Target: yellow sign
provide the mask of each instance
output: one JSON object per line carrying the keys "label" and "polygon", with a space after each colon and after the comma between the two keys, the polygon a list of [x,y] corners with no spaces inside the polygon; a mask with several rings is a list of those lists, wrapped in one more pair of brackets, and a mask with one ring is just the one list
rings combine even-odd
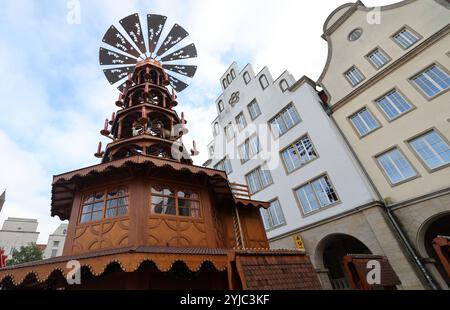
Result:
{"label": "yellow sign", "polygon": [[294,235],[293,237],[296,247],[300,249],[305,249],[305,248],[302,237],[299,235]]}

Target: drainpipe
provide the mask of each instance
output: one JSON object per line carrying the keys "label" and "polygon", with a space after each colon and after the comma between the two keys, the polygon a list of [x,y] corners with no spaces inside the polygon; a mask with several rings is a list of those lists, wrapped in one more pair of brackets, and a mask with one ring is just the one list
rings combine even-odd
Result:
{"label": "drainpipe", "polygon": [[438,290],[441,288],[435,282],[435,281],[429,272],[426,268],[422,263],[398,222],[394,215],[391,211],[386,205],[381,195],[370,177],[354,151],[350,144],[341,130],[333,116],[330,108],[326,102],[325,102],[319,97],[321,103],[326,113],[330,118],[348,147],[357,163],[358,163],[364,174],[367,179],[368,180],[383,206],[383,208],[387,215],[389,220],[402,244],[405,248],[408,254],[414,263],[419,272],[426,282],[429,287],[433,290]]}

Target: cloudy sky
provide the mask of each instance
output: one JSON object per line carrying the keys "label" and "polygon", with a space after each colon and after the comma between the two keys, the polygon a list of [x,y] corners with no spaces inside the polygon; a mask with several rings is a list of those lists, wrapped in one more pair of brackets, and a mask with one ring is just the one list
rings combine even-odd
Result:
{"label": "cloudy sky", "polygon": [[[60,224],[59,218],[50,218],[50,194],[53,175],[98,163],[93,155],[100,137],[99,131],[105,118],[116,108],[114,103],[119,92],[108,84],[98,64],[98,49],[104,33],[109,26],[124,17],[136,12],[143,16],[149,13],[169,16],[166,26],[178,23],[188,30],[190,35],[186,41],[195,42],[199,56],[195,61],[199,68],[188,89],[179,96],[178,112],[185,111],[191,133],[185,140],[189,142],[195,138],[202,154],[194,161],[200,166],[207,158],[206,145],[212,138],[210,124],[216,115],[214,101],[220,94],[219,78],[234,60],[242,68],[248,63],[252,63],[256,72],[267,65],[275,77],[287,69],[297,78],[306,75],[316,81],[326,61],[327,45],[321,37],[323,23],[330,12],[347,0],[308,1],[304,0],[163,0],[159,1],[105,0],[79,0],[81,11],[80,24],[69,24],[67,20],[71,0],[3,0],[0,15],[0,71],[2,75],[0,87],[0,191],[7,187],[7,201],[0,215],[0,224],[8,217],[26,217],[39,219],[40,243],[46,243],[48,235]],[[398,2],[394,0],[364,0],[365,6],[376,6]]]}

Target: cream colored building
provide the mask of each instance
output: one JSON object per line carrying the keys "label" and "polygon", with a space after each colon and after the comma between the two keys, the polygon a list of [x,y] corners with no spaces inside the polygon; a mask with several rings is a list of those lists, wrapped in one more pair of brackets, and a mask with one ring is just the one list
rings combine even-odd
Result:
{"label": "cream colored building", "polygon": [[[329,51],[326,65],[318,81],[327,96],[329,113],[334,120],[364,169],[387,208],[387,216],[393,223],[393,234],[401,241],[410,261],[403,264],[415,267],[410,279],[410,288],[448,288],[450,280],[432,246],[432,240],[439,235],[450,236],[450,151],[449,147],[450,133],[450,35],[450,5],[448,1],[432,0],[407,0],[379,8],[368,8],[360,1],[343,5],[332,12],[325,22],[323,38],[327,41]],[[368,239],[363,235],[358,235],[359,240]],[[347,225],[355,225],[349,218]]]}

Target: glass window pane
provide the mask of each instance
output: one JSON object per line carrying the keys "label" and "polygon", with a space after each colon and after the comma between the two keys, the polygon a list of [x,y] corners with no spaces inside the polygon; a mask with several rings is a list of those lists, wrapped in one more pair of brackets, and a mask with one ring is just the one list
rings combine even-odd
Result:
{"label": "glass window pane", "polygon": [[92,215],[91,219],[92,221],[96,221],[101,220],[103,216],[103,212],[101,211],[99,212],[93,212]]}
{"label": "glass window pane", "polygon": [[313,192],[311,185],[310,186],[309,184],[302,187],[296,191],[296,193],[300,202],[302,208],[305,214],[306,214],[318,209],[319,207],[318,203]]}
{"label": "glass window pane", "polygon": [[435,132],[433,131],[411,141],[411,145],[416,152],[422,159],[430,169],[433,169],[449,163],[450,161],[450,148],[448,144]]}

